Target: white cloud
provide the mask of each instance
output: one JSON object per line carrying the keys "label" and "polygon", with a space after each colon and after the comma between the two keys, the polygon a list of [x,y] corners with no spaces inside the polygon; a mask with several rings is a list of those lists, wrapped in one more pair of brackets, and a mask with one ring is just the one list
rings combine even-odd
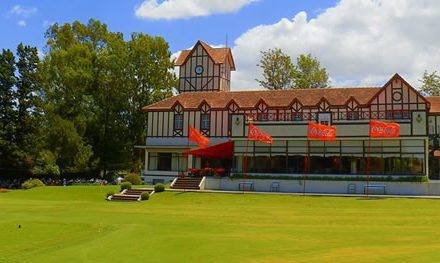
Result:
{"label": "white cloud", "polygon": [[14,16],[22,17],[23,18],[27,18],[37,13],[37,11],[38,11],[36,7],[25,7],[20,5],[16,5],[12,7],[9,12],[9,15]]}
{"label": "white cloud", "polygon": [[418,81],[425,70],[431,71],[440,69],[440,28],[438,24],[440,16],[440,1],[436,0],[341,0],[337,5],[324,11],[314,19],[308,20],[306,12],[301,12],[295,15],[293,19],[284,18],[275,24],[258,26],[249,30],[234,41],[233,53],[238,71],[232,74],[232,86],[234,90],[253,89],[260,88],[254,78],[261,78],[260,69],[256,66],[260,57],[260,51],[270,48],[278,47],[282,49],[294,59],[301,53],[310,53],[320,61],[322,66],[326,67],[331,78],[333,86],[381,85],[397,72],[417,88],[420,84]]}
{"label": "white cloud", "polygon": [[19,20],[17,23],[18,25],[22,27],[26,27],[27,25],[26,21],[24,20]]}
{"label": "white cloud", "polygon": [[236,11],[257,0],[236,0],[232,1],[216,0],[166,0],[160,3],[155,0],[145,0],[135,11],[136,16],[141,18],[157,20],[158,19],[164,19],[168,20],[194,17],[199,16],[207,16],[212,14],[229,13]]}

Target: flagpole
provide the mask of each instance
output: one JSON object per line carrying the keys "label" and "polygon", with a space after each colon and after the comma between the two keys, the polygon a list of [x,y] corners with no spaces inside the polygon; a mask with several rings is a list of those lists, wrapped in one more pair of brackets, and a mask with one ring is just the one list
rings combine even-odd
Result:
{"label": "flagpole", "polygon": [[371,169],[371,136],[369,136],[368,144],[368,148],[367,165],[367,187],[366,192],[367,198],[369,195],[369,184]]}
{"label": "flagpole", "polygon": [[306,144],[306,151],[304,159],[304,169],[303,186],[303,195],[305,195],[306,185],[306,179],[308,171],[309,161],[309,145],[309,140],[307,137]]}
{"label": "flagpole", "polygon": [[243,167],[243,179],[242,190],[244,194],[245,191],[245,184],[247,168],[248,154],[248,148],[249,140],[247,137],[246,143],[246,147],[244,160]]}

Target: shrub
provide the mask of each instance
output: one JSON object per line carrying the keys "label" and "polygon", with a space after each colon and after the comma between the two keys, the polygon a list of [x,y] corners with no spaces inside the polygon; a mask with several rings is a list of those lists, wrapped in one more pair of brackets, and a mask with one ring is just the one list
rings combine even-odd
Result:
{"label": "shrub", "polygon": [[129,173],[131,174],[128,174],[124,177],[123,182],[129,182],[133,185],[137,185],[142,184],[142,180],[140,176],[139,175],[134,173]]}
{"label": "shrub", "polygon": [[160,183],[156,183],[158,184],[155,184],[154,189],[155,192],[162,192],[166,189],[165,188],[164,184]]}
{"label": "shrub", "polygon": [[109,191],[108,193],[107,191],[106,198],[108,198],[110,196],[114,195],[116,193],[113,191]]}
{"label": "shrub", "polygon": [[132,184],[129,182],[123,182],[120,187],[121,192],[122,191],[126,189],[127,189],[127,190],[132,188]]}
{"label": "shrub", "polygon": [[45,186],[45,185],[41,180],[37,179],[29,179],[22,183],[21,188],[26,190],[29,189],[37,187]]}
{"label": "shrub", "polygon": [[141,200],[149,200],[150,194],[147,192],[143,192],[141,195]]}

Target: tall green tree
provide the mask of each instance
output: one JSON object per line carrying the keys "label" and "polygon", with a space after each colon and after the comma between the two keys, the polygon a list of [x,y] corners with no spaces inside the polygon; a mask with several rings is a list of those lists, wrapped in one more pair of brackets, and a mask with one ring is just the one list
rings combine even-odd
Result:
{"label": "tall green tree", "polygon": [[263,80],[257,80],[262,87],[273,90],[280,89],[303,88],[325,88],[329,86],[329,79],[328,74],[325,68],[320,67],[320,62],[310,54],[306,55],[302,54],[297,57],[296,64],[292,62],[291,57],[286,54],[280,48],[276,48],[261,52],[262,56],[258,65],[263,71]]}
{"label": "tall green tree", "polygon": [[3,49],[2,53],[0,53],[0,126],[3,140],[12,141],[14,136],[15,129],[14,125],[15,119],[15,108],[16,104],[14,100],[15,96],[14,87],[16,83],[15,70],[15,60],[14,55],[12,51]]}
{"label": "tall green tree", "polygon": [[427,71],[425,71],[423,76],[421,80],[422,84],[420,91],[424,94],[422,95],[435,96],[440,96],[440,76],[437,71],[434,71],[430,73]]}
{"label": "tall green tree", "polygon": [[319,61],[314,57],[310,54],[307,55],[301,54],[297,59],[293,76],[293,84],[294,82],[293,88],[325,88],[329,87],[329,77],[326,69],[321,67]]}
{"label": "tall green tree", "polygon": [[[106,109],[104,104],[111,101],[109,96],[113,94],[108,88],[108,77],[111,73],[106,66],[107,61],[103,59],[108,50],[107,40],[109,33],[105,25],[95,20],[90,20],[87,26],[77,21],[71,24],[60,25],[56,24],[50,27],[46,34],[48,52],[45,57],[43,65],[47,112],[49,122],[48,127],[59,130],[63,141],[70,141],[70,144],[60,143],[56,154],[57,162],[62,173],[75,170],[79,172],[97,168],[95,167],[73,167],[73,161],[78,153],[75,149],[90,148],[92,153],[84,163],[92,164],[102,158],[102,144],[109,143],[104,141],[105,119]],[[46,140],[49,145],[53,137],[48,136]],[[73,141],[67,137],[78,138]]]}
{"label": "tall green tree", "polygon": [[279,48],[269,49],[265,51],[261,51],[261,58],[259,64],[257,64],[262,70],[264,80],[257,80],[260,85],[265,88],[270,90],[287,89],[291,88],[293,84],[293,79],[295,68],[291,60],[292,59]]}
{"label": "tall green tree", "polygon": [[[177,84],[177,79],[175,75],[171,70],[174,66],[174,62],[171,59],[171,54],[168,43],[162,37],[153,37],[143,34],[133,33],[128,43],[129,65],[129,81],[130,85],[129,92],[129,113],[128,117],[129,123],[129,131],[130,141],[132,145],[142,145],[145,143],[147,123],[146,115],[142,108],[145,106],[161,100],[172,95],[172,90]],[[139,155],[134,152],[132,153],[133,165],[133,170],[139,170],[140,160]]]}
{"label": "tall green tree", "polygon": [[16,69],[14,55],[12,51],[3,49],[0,55],[0,168],[9,167],[13,163],[12,156],[17,149],[15,142],[15,123],[16,115],[15,106],[16,108],[14,87],[16,83],[15,71]]}
{"label": "tall green tree", "polygon": [[40,100],[41,90],[41,83],[39,73],[39,68],[40,60],[38,56],[38,52],[36,48],[27,45],[19,44],[17,48],[17,55],[18,61],[16,62],[18,74],[16,86],[17,113],[16,126],[16,140],[18,147],[28,155],[34,151],[39,137],[38,132],[40,126],[41,116],[41,104]]}
{"label": "tall green tree", "polygon": [[[46,103],[48,113],[61,118],[63,122],[59,121],[58,125],[67,125],[66,121],[72,123],[75,129],[69,128],[72,133],[77,133],[81,140],[76,140],[78,145],[82,144],[86,149],[89,144],[93,153],[88,161],[83,160],[90,155],[84,154],[81,163],[96,164],[99,171],[104,174],[109,170],[131,169],[138,166],[139,158],[134,152],[134,145],[139,143],[143,144],[145,136],[145,115],[142,111],[142,107],[171,95],[171,91],[175,84],[176,77],[171,72],[173,65],[168,45],[162,38],[139,34],[133,34],[129,41],[125,41],[121,33],[108,31],[107,26],[99,21],[92,19],[85,25],[77,21],[71,24],[58,25],[54,24],[46,33],[48,50],[43,65]],[[72,166],[59,161],[61,172]],[[75,159],[75,151],[64,151],[66,155],[71,154],[70,159]]]}

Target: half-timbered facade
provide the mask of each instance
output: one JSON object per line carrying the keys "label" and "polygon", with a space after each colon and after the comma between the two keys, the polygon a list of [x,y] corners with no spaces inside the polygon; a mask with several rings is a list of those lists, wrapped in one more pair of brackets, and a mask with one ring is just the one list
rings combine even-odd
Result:
{"label": "half-timbered facade", "polygon": [[[210,138],[213,143],[233,140],[235,144],[234,155],[226,165],[234,173],[240,173],[242,169],[243,157],[246,151],[246,139],[248,124],[251,122],[274,138],[273,144],[269,145],[251,141],[247,150],[249,158],[248,171],[254,174],[301,174],[304,170],[304,155],[310,154],[310,173],[322,175],[332,174],[347,175],[365,174],[367,156],[371,158],[371,174],[399,176],[410,175],[428,175],[428,158],[429,134],[436,135],[440,130],[440,97],[425,98],[400,76],[396,74],[383,87],[308,89],[302,89],[267,91],[229,91],[230,72],[235,66],[229,49],[215,49],[200,41],[191,50],[182,52],[176,63],[180,68],[180,94],[144,108],[148,118],[145,175],[175,175],[192,167],[203,167],[205,162],[199,158],[181,156],[182,152],[195,147],[188,139],[188,126],[191,125]],[[400,137],[395,139],[369,139],[368,135],[370,119],[396,122],[400,124]],[[337,140],[333,142],[313,141],[306,143],[307,125],[309,121],[337,126]],[[203,70],[196,69],[198,65],[203,65]]]}
{"label": "half-timbered facade", "polygon": [[191,50],[183,50],[174,64],[179,67],[179,92],[218,91],[230,91],[230,85],[231,71],[235,71],[235,64],[231,52],[229,48],[214,48],[199,40]]}

